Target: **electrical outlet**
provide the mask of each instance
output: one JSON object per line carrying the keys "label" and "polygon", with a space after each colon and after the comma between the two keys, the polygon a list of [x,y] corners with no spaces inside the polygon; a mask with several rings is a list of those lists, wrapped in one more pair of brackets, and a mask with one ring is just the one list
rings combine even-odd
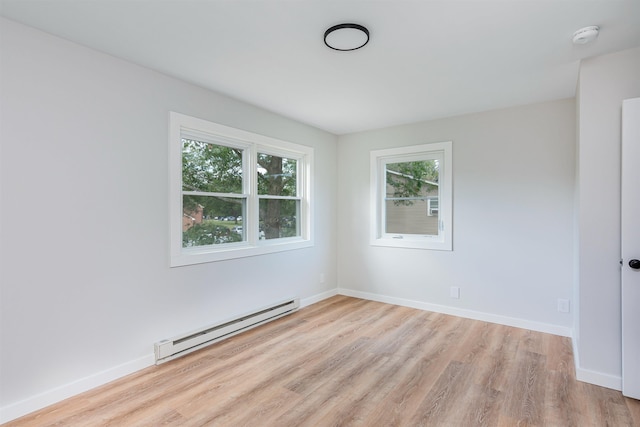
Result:
{"label": "electrical outlet", "polygon": [[460,297],[460,288],[458,287],[457,287],[454,286],[450,287],[450,297],[455,299],[459,299]]}
{"label": "electrical outlet", "polygon": [[557,304],[557,310],[560,312],[565,313],[569,313],[570,311],[570,300],[566,299],[558,299]]}
{"label": "electrical outlet", "polygon": [[320,283],[324,283],[325,281],[325,277],[324,273],[321,273],[319,276],[319,281]]}

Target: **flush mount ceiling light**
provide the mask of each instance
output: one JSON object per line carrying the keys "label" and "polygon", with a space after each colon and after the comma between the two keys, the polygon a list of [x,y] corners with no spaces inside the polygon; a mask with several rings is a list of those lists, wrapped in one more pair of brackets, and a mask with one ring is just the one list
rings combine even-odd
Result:
{"label": "flush mount ceiling light", "polygon": [[589,26],[580,29],[576,31],[573,35],[573,40],[572,38],[574,44],[586,44],[594,40],[598,37],[599,31],[599,26]]}
{"label": "flush mount ceiling light", "polygon": [[369,39],[369,31],[364,26],[352,23],[345,23],[333,26],[327,30],[324,35],[324,42],[329,48],[340,51],[350,51],[360,49],[368,43]]}

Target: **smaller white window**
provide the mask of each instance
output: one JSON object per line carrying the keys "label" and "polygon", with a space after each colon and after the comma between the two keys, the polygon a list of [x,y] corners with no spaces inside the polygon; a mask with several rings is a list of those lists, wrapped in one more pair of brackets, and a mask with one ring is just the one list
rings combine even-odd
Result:
{"label": "smaller white window", "polygon": [[452,142],[442,142],[413,146],[371,151],[371,244],[377,246],[443,250],[452,250]]}

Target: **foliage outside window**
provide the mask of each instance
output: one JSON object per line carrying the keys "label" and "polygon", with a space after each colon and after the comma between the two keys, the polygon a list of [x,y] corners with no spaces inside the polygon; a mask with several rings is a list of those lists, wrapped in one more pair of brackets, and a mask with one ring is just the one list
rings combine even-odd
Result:
{"label": "foliage outside window", "polygon": [[313,149],[307,147],[278,140],[171,112],[170,120],[171,238],[171,267],[261,254],[310,246],[312,242],[311,235],[310,181]]}
{"label": "foliage outside window", "polygon": [[293,237],[299,235],[298,219],[300,215],[300,205],[301,201],[298,196],[297,179],[298,160],[265,153],[258,153],[258,162],[257,166],[258,178],[259,210],[260,236],[264,239],[274,239],[286,237]]}
{"label": "foliage outside window", "polygon": [[371,156],[372,220],[371,245],[427,249],[452,250],[452,204],[451,141],[424,145],[372,151]]}
{"label": "foliage outside window", "polygon": [[243,190],[243,160],[244,150],[181,137],[182,151],[182,248],[223,244],[244,241],[243,220],[246,214],[247,197]]}

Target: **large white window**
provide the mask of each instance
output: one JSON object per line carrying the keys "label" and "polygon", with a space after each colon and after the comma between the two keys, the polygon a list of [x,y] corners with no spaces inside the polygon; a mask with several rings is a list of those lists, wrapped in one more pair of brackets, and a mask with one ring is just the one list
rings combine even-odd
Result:
{"label": "large white window", "polygon": [[452,142],[442,142],[415,146],[371,151],[371,244],[377,246],[446,250],[452,250]]}
{"label": "large white window", "polygon": [[311,202],[312,148],[264,136],[172,112],[170,116],[170,195],[171,267],[263,254],[312,246]]}

